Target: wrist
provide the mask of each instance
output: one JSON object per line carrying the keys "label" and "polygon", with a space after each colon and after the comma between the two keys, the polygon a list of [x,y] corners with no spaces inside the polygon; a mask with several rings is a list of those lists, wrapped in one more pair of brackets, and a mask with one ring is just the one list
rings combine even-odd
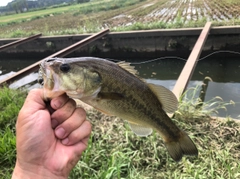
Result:
{"label": "wrist", "polygon": [[26,164],[28,165],[24,167],[22,167],[17,161],[12,175],[12,179],[23,179],[21,178],[28,179],[33,179],[31,178],[38,179],[67,179],[67,177],[57,175],[49,171],[42,166],[34,166],[30,164]]}

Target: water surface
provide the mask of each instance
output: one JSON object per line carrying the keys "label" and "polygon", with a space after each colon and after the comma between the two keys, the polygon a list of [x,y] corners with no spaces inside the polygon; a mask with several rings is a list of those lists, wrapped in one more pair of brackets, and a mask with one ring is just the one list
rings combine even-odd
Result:
{"label": "water surface", "polygon": [[[200,93],[201,85],[203,84],[203,80],[207,77],[211,77],[212,81],[209,81],[207,86],[205,98],[205,102],[212,100],[213,98],[217,96],[221,97],[223,101],[227,103],[231,101],[235,101],[235,106],[232,105],[226,106],[227,110],[218,110],[219,113],[216,115],[223,117],[231,116],[233,118],[240,118],[240,60],[236,58],[230,59],[225,59],[207,58],[207,59],[199,61],[196,67],[190,82],[189,83],[188,88],[199,86],[199,90],[197,92],[195,98],[199,97]],[[149,82],[165,86],[169,89],[172,90],[181,71],[185,64],[185,61],[181,60],[173,59],[164,59],[166,60],[157,61],[143,64],[139,65],[134,65],[139,72],[141,77],[145,78]]]}

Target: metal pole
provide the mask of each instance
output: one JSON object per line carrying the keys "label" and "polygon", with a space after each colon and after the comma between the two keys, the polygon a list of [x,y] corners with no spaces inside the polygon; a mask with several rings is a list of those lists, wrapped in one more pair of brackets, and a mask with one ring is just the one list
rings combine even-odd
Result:
{"label": "metal pole", "polygon": [[200,35],[189,57],[178,79],[173,89],[173,92],[176,96],[179,99],[182,94],[185,90],[187,86],[189,81],[191,78],[198,60],[201,53],[203,47],[208,36],[211,26],[211,22],[207,22]]}
{"label": "metal pole", "polygon": [[34,40],[40,37],[42,34],[38,34],[36,35],[35,35],[25,38],[12,42],[2,46],[0,46],[0,51],[2,51],[6,50],[15,46],[15,47],[21,44]]}

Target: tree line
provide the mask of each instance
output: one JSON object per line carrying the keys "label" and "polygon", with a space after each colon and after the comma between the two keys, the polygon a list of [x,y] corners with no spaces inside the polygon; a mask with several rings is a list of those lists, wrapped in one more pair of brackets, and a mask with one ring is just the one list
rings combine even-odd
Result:
{"label": "tree line", "polygon": [[20,13],[28,11],[31,9],[39,9],[51,6],[62,4],[68,4],[79,3],[88,2],[91,0],[13,0],[12,2],[8,3],[9,4],[5,7],[1,7],[0,10],[0,12],[11,12],[13,11],[17,13]]}

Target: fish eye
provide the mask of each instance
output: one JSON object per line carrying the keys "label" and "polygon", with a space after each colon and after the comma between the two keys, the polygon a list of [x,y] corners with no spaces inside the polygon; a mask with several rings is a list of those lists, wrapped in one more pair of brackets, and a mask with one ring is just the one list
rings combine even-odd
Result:
{"label": "fish eye", "polygon": [[42,85],[44,81],[43,78],[39,78],[38,81],[38,83]]}
{"label": "fish eye", "polygon": [[69,65],[67,64],[63,64],[60,66],[60,70],[65,73],[66,73],[71,69]]}

